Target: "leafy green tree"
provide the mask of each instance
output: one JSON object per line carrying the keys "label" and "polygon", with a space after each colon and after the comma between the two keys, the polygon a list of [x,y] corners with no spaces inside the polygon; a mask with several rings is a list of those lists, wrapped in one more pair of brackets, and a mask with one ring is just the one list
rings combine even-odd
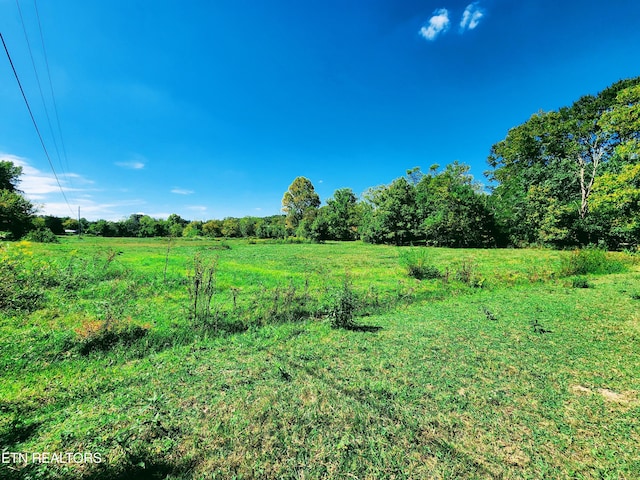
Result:
{"label": "leafy green tree", "polygon": [[287,236],[286,217],[283,215],[275,215],[270,217],[267,217],[269,222],[268,231],[269,238],[284,238]]}
{"label": "leafy green tree", "polygon": [[312,211],[318,208],[321,202],[310,180],[304,177],[296,177],[283,196],[282,203],[282,209],[286,215],[286,227],[294,232],[305,216],[309,217],[313,215]]}
{"label": "leafy green tree", "polygon": [[239,219],[240,236],[245,237],[252,237],[256,236],[256,225],[258,218],[250,216],[246,216]]}
{"label": "leafy green tree", "polygon": [[17,188],[22,172],[22,167],[16,165],[9,161],[0,161],[0,238],[7,238],[18,239],[30,230],[33,226],[33,221],[36,210],[33,204],[23,197]]}
{"label": "leafy green tree", "polygon": [[340,239],[333,235],[332,236],[328,212],[329,206],[324,206],[319,209],[316,216],[308,229],[307,237],[316,242],[323,242],[330,239]]}
{"label": "leafy green tree", "polygon": [[100,219],[93,223],[89,226],[88,233],[95,235],[106,237],[114,237],[118,235],[118,230],[116,225],[112,222],[107,221],[103,219]]}
{"label": "leafy green tree", "polygon": [[415,190],[406,178],[402,177],[395,180],[388,186],[381,186],[370,189],[365,195],[365,201],[368,205],[364,210],[362,226],[362,234],[363,240],[374,243],[391,243],[401,245],[416,240],[419,224],[416,207]]}
{"label": "leafy green tree", "polygon": [[619,142],[615,150],[618,159],[624,162],[636,162],[640,157],[640,84],[625,88],[617,94],[614,106],[610,109],[604,112],[599,121],[600,126],[606,131],[616,136]]}
{"label": "leafy green tree", "polygon": [[[634,87],[640,83],[639,78],[617,82],[595,96],[589,95],[582,97],[569,107],[564,107],[554,112],[541,112],[532,116],[527,122],[510,130],[506,138],[493,146],[488,161],[493,170],[488,173],[490,179],[498,183],[493,192],[493,204],[499,225],[510,234],[513,243],[545,242],[549,237],[542,230],[531,231],[527,217],[532,211],[534,205],[528,205],[529,201],[540,202],[539,193],[543,190],[548,196],[546,205],[553,205],[547,216],[557,212],[557,219],[547,218],[546,225],[553,225],[563,231],[572,233],[576,243],[586,243],[595,240],[589,236],[589,222],[590,198],[599,177],[612,168],[621,145],[633,140],[633,126],[626,129],[612,120],[630,116],[628,110],[623,109],[625,94],[634,97]],[[566,215],[568,206],[575,211],[577,215]]]}
{"label": "leafy green tree", "polygon": [[482,193],[481,186],[473,181],[473,177],[469,173],[469,166],[455,162],[439,173],[437,165],[432,166],[428,174],[422,174],[415,187],[417,216],[420,222],[420,231],[425,241],[430,245],[455,247],[483,247],[495,245],[493,216],[488,208],[486,195]]}
{"label": "leafy green tree", "polygon": [[44,226],[52,231],[56,235],[64,235],[64,227],[61,218],[54,216],[47,215],[42,217],[44,222]]}
{"label": "leafy green tree", "polygon": [[170,236],[174,237],[178,237],[182,236],[183,230],[189,222],[178,215],[174,213],[169,215],[167,219],[167,223]]}
{"label": "leafy green tree", "polygon": [[327,205],[322,215],[318,221],[318,227],[323,226],[317,233],[324,232],[326,223],[326,237],[338,240],[354,240],[357,236],[357,230],[360,223],[360,214],[357,203],[357,199],[351,188],[343,188],[335,191],[333,197],[327,200]]}
{"label": "leafy green tree", "polygon": [[222,232],[223,222],[222,220],[209,220],[202,225],[202,231],[205,236],[216,238],[222,236]]}
{"label": "leafy green tree", "polygon": [[182,232],[182,237],[192,238],[196,237],[202,234],[203,222],[199,221],[192,221],[186,225]]}
{"label": "leafy green tree", "polygon": [[69,217],[64,217],[62,223],[65,230],[70,230],[77,231],[80,227],[80,225],[78,219],[73,218]]}
{"label": "leafy green tree", "polygon": [[230,217],[226,217],[223,221],[221,232],[224,237],[241,237],[240,227],[240,223],[238,218]]}
{"label": "leafy green tree", "polygon": [[32,220],[36,212],[36,208],[30,202],[17,192],[6,189],[0,189],[0,235],[13,239],[19,239],[32,228]]}
{"label": "leafy green tree", "polygon": [[592,212],[593,220],[589,226],[597,237],[607,244],[611,248],[617,248],[631,246],[637,246],[640,241],[640,163],[624,165],[619,173],[608,172],[601,176],[594,188],[592,202]]}
{"label": "leafy green tree", "polygon": [[0,161],[0,190],[6,190],[10,192],[20,193],[17,186],[20,181],[20,177],[23,171],[22,167],[17,165],[10,161]]}
{"label": "leafy green tree", "polygon": [[147,238],[151,237],[160,236],[159,226],[157,221],[151,217],[147,215],[141,215],[138,220],[138,227],[137,236]]}

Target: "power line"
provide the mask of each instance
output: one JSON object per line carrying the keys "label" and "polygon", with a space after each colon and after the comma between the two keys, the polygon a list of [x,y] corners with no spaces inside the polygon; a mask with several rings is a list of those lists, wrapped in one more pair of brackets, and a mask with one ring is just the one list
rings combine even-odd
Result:
{"label": "power line", "polygon": [[[50,71],[48,59],[45,46],[43,32],[36,0],[34,0],[34,6],[40,34],[41,42],[45,63],[54,110],[62,149],[63,156],[65,160],[67,171],[69,171],[69,164],[66,149],[57,107]],[[72,181],[70,177],[68,181]]]}
{"label": "power line", "polygon": [[64,175],[64,169],[62,163],[58,146],[51,122],[47,105],[43,92],[38,73],[29,38],[21,8],[18,0],[16,0],[16,4],[18,11],[26,43],[31,61],[35,76],[36,81],[42,102],[47,122],[58,160],[59,165]]}
{"label": "power line", "polygon": [[22,95],[24,101],[35,129],[44,152],[54,175],[57,184],[70,211],[74,216],[74,212],[70,205],[65,193],[61,185],[50,157],[35,119],[25,93],[16,70],[8,49],[3,36],[0,31],[0,40],[1,40],[8,59]]}

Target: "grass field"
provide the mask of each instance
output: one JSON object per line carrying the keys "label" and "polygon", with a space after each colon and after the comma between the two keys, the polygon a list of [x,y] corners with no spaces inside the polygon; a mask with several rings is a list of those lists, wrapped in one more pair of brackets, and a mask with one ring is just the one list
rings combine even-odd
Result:
{"label": "grass field", "polygon": [[[634,479],[640,471],[640,269],[634,255],[608,254],[608,275],[569,271],[573,253],[547,250],[466,250],[402,248],[351,243],[285,244],[240,241],[88,238],[64,238],[60,244],[3,244],[3,309],[0,313],[0,442],[3,451],[0,478],[15,479],[388,478],[537,478]],[[344,287],[359,300],[354,315],[358,328],[332,329],[329,320]],[[212,277],[211,308],[205,312],[194,305],[198,265]],[[421,280],[409,277],[405,265],[412,254],[438,269],[438,278]],[[92,461],[33,461],[36,453],[88,452]]]}

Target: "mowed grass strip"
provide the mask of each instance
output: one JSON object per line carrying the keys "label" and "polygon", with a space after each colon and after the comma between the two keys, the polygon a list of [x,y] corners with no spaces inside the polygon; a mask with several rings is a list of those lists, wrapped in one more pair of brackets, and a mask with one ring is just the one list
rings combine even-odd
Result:
{"label": "mowed grass strip", "polygon": [[[31,350],[3,349],[6,376],[0,387],[0,439],[5,450],[20,452],[100,452],[106,461],[99,465],[28,465],[18,471],[1,464],[1,478],[418,478],[632,478],[640,468],[637,454],[639,406],[638,299],[640,280],[636,272],[589,278],[593,288],[572,288],[564,281],[540,283],[497,282],[489,272],[528,276],[525,265],[538,264],[542,270],[550,260],[540,260],[537,255],[559,259],[563,252],[512,251],[522,262],[508,261],[507,251],[434,251],[434,261],[445,267],[462,257],[477,259],[478,268],[486,271],[490,287],[457,292],[437,301],[422,301],[358,319],[359,323],[382,328],[375,331],[332,330],[324,319],[263,326],[230,336],[204,336],[140,356],[127,355],[126,345],[85,356],[71,355],[46,358],[41,344],[30,345]],[[254,266],[256,252],[265,251],[264,260],[299,273],[317,256],[317,267],[326,273],[339,267],[323,247],[335,247],[336,254],[388,267],[380,276],[391,284],[407,280],[397,262],[397,249],[351,244],[319,245],[238,245],[223,251],[241,279],[241,265]],[[55,305],[26,317],[3,318],[3,334],[25,330],[32,343],[63,334],[55,330],[56,321],[66,329],[72,321]],[[20,369],[11,368],[12,360],[27,354]],[[162,303],[148,303],[163,319]],[[36,332],[39,317],[48,319],[40,334]],[[184,259],[193,253],[192,244],[185,242]],[[332,277],[341,280],[346,264]]]}

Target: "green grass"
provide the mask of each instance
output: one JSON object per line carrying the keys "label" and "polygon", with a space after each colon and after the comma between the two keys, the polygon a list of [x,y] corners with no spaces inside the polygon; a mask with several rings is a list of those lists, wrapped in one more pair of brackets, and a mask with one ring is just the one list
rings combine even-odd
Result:
{"label": "green grass", "polygon": [[[587,276],[591,288],[574,288],[571,278],[559,275],[569,253],[544,250],[473,250],[427,249],[431,263],[451,278],[419,281],[408,276],[399,258],[408,249],[352,243],[286,245],[230,241],[231,249],[219,249],[220,241],[180,240],[171,248],[165,283],[166,240],[64,239],[60,245],[22,245],[28,263],[51,262],[68,269],[69,262],[87,265],[82,285],[46,287],[44,302],[32,312],[0,313],[0,445],[8,452],[99,452],[105,461],[98,464],[0,466],[0,478],[188,478],[634,478],[640,469],[637,452],[640,411],[640,330],[637,294],[640,290],[640,273],[630,257],[616,257],[627,264],[625,273]],[[334,330],[325,316],[276,323],[252,322],[247,312],[255,299],[271,304],[275,290],[308,283],[310,302],[322,312],[324,296],[344,284],[346,272],[361,300],[378,296],[379,308],[363,308],[357,324],[380,329]],[[186,314],[188,265],[195,253],[218,258],[219,302],[228,322],[234,321],[231,289],[239,289],[236,310],[246,324],[243,332],[192,329]],[[110,318],[124,341],[82,354],[80,341]],[[483,280],[482,289],[454,279],[464,264]],[[121,333],[137,325],[146,332],[139,338]],[[110,250],[122,251],[104,268]]]}

